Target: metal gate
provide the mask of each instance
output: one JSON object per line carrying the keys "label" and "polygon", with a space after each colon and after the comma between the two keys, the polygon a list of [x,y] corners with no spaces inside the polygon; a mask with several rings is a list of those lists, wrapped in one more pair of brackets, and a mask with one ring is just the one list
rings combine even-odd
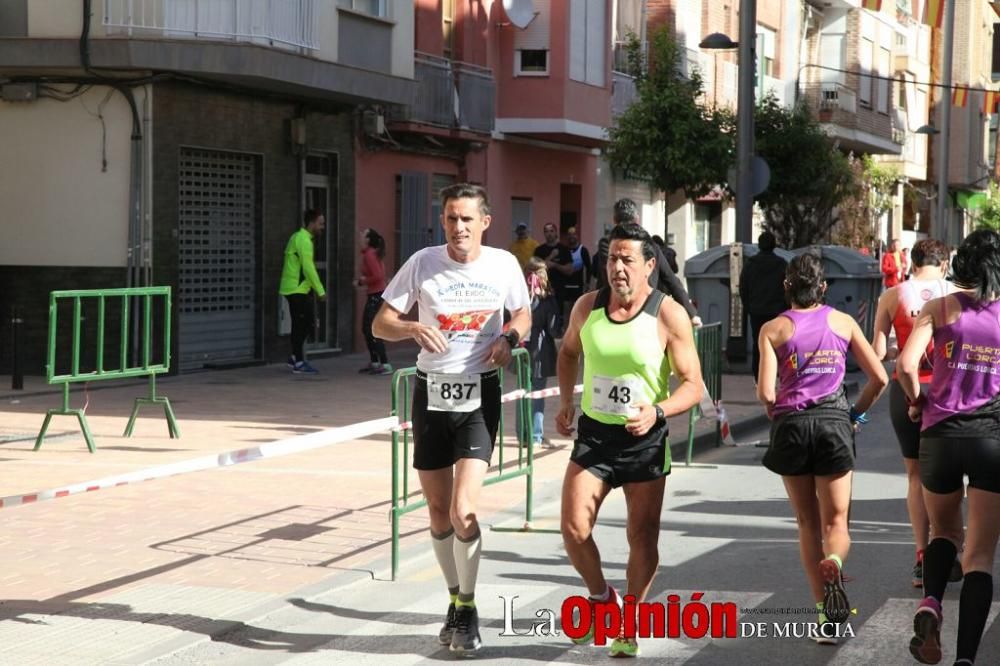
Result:
{"label": "metal gate", "polygon": [[255,229],[259,215],[259,157],[249,154],[181,147],[179,169],[179,235],[178,362],[181,370],[201,368],[206,364],[250,360],[255,357],[256,250]]}

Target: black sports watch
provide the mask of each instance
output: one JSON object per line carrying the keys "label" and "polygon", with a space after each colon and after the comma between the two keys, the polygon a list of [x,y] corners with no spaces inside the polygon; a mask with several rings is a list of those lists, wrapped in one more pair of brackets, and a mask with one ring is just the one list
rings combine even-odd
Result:
{"label": "black sports watch", "polygon": [[666,418],[665,414],[662,408],[657,404],[653,405],[655,411],[656,417],[656,422],[665,422]]}
{"label": "black sports watch", "polygon": [[520,340],[520,336],[517,330],[513,329],[513,328],[501,335],[508,343],[511,349],[516,348]]}

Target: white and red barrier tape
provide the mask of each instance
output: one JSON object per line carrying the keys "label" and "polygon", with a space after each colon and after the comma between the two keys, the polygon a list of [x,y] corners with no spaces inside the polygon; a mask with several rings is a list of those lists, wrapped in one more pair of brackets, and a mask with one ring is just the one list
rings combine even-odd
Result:
{"label": "white and red barrier tape", "polygon": [[163,478],[183,473],[225,467],[262,459],[272,458],[352,440],[389,430],[398,422],[396,417],[385,417],[276,441],[261,445],[177,462],[32,493],[0,497],[0,508],[12,507],[76,494]]}

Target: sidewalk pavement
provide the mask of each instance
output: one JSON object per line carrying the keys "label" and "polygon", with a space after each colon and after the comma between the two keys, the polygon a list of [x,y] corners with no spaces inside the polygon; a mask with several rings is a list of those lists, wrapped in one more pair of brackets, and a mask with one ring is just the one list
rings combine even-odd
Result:
{"label": "sidewalk pavement", "polygon": [[[5,529],[0,534],[0,619],[16,620],[0,623],[0,663],[137,664],[228,632],[243,622],[287,606],[288,599],[332,592],[345,582],[388,579],[391,437],[386,432],[305,452],[2,509]],[[145,406],[132,439],[121,437],[135,396],[144,395],[145,382],[113,381],[73,390],[72,405],[85,405],[98,452],[89,454],[74,417],[55,417],[40,451],[31,451],[46,409],[59,406],[62,396],[37,377],[27,378],[25,391],[0,390],[0,496],[17,495],[234,450],[386,416],[389,411],[389,377],[357,374],[367,359],[359,354],[317,360],[318,377],[292,375],[283,364],[162,377],[157,392],[171,398],[182,438],[170,440],[162,411]],[[545,435],[556,445],[536,452],[534,485],[538,520],[557,526],[558,516],[540,513],[541,499],[556,497],[571,444],[554,430],[555,399],[548,399]],[[724,375],[723,396],[735,437],[764,422],[749,375]],[[520,479],[490,486],[482,495],[482,521],[523,513],[525,487]],[[402,553],[426,552],[427,521],[423,510],[402,517]],[[682,467],[688,418],[671,418],[675,467]],[[714,447],[715,423],[703,419],[696,426],[698,448]],[[395,344],[390,352],[397,368],[414,364],[416,347]],[[516,444],[509,436],[504,443],[508,457],[516,454]],[[508,405],[505,420],[513,425],[513,407]]]}

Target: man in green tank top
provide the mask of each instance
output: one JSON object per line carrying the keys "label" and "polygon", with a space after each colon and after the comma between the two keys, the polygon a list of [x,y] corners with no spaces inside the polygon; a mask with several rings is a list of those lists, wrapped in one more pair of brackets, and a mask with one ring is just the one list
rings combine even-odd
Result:
{"label": "man in green tank top", "polygon": [[[574,448],[565,474],[562,498],[561,525],[566,551],[588,589],[591,605],[591,631],[575,642],[594,642],[594,607],[596,603],[621,601],[618,594],[606,581],[592,532],[602,501],[613,488],[622,487],[626,497],[629,556],[626,575],[626,596],[632,595],[636,604],[646,597],[658,564],[658,539],[665,478],[671,469],[667,418],[685,412],[700,401],[704,390],[691,322],[682,306],[649,286],[648,278],[655,266],[652,240],[638,224],[621,224],[611,231],[607,267],[608,287],[582,296],[574,306],[559,354],[557,369],[561,394],[556,426],[565,437],[574,434],[573,388],[578,375],[580,355],[584,357],[584,389]],[[635,637],[624,634],[625,621],[620,636],[611,643],[610,655],[616,657],[635,657],[639,652]],[[681,381],[671,396],[668,383],[671,372]]]}

